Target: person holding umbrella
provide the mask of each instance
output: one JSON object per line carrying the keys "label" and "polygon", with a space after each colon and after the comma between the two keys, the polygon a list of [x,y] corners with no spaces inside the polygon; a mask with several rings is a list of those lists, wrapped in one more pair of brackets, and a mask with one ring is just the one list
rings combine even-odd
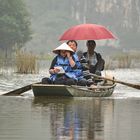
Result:
{"label": "person holding umbrella", "polygon": [[67,43],[70,48],[74,51],[73,56],[78,69],[82,69],[82,66],[80,62],[80,59],[76,51],[77,51],[77,49],[78,43],[74,40],[68,40]]}
{"label": "person holding umbrella", "polygon": [[[97,75],[101,76],[101,71],[105,70],[104,69],[105,62],[100,53],[95,52],[96,44],[97,43],[93,40],[88,40],[86,43],[87,48],[87,52],[84,52],[82,58],[81,56],[81,60],[80,60],[83,65],[83,71],[89,70],[89,72]],[[87,75],[89,74],[85,72],[85,76],[87,79],[91,77]]]}
{"label": "person holding umbrella", "polygon": [[[73,26],[67,29],[61,36],[59,40],[61,41],[68,40],[87,40],[87,52],[83,54],[83,57],[85,60],[87,64],[88,68],[83,68],[84,71],[88,69],[90,73],[89,74],[91,73],[99,75],[101,75],[101,72],[104,68],[105,61],[102,58],[100,54],[95,52],[94,50],[96,46],[96,44],[94,40],[111,39],[117,39],[115,35],[109,30],[108,30],[105,26],[97,24],[83,23],[85,24],[81,24]],[[85,61],[84,60],[82,61],[81,59],[81,62]]]}
{"label": "person holding umbrella", "polygon": [[73,57],[76,64],[77,70],[76,68],[75,72],[78,78],[77,85],[84,86],[88,85],[87,84],[87,80],[82,76],[80,75],[83,75],[83,67],[80,61],[80,56],[78,56],[77,52],[76,54],[78,43],[74,40],[68,40],[67,43],[72,50],[73,48],[74,54],[73,52]]}

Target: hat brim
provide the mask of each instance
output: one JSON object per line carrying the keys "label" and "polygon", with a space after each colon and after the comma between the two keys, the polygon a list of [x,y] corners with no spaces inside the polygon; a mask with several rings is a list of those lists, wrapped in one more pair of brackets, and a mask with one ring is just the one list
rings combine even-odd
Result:
{"label": "hat brim", "polygon": [[72,53],[74,53],[74,50],[73,50],[65,43],[61,44],[60,46],[53,50],[53,53],[58,54],[60,54],[58,53],[62,50],[69,51]]}

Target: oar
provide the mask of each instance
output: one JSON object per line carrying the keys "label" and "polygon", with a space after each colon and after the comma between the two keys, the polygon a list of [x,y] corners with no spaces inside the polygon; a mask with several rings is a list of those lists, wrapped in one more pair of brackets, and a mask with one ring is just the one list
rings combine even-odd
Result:
{"label": "oar", "polygon": [[140,90],[140,84],[135,84],[129,83],[122,81],[114,79],[112,79],[105,77],[99,76],[95,74],[88,74],[96,78],[103,79],[114,82],[115,83],[117,83],[125,85],[133,88],[138,89]]}
{"label": "oar", "polygon": [[[32,84],[28,84],[30,85],[27,85],[23,87],[16,89],[12,91],[10,91],[6,93],[2,94],[2,96],[15,96],[20,95],[20,94],[25,92],[31,90],[31,88]],[[39,83],[35,83],[38,84],[42,82],[37,82]]]}

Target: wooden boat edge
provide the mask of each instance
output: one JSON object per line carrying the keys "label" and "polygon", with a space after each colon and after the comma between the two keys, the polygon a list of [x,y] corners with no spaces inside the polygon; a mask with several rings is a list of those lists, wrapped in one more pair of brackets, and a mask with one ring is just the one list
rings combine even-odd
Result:
{"label": "wooden boat edge", "polygon": [[[113,92],[116,85],[117,84],[113,84],[108,86],[98,86],[98,88],[92,89],[91,89],[88,87],[78,86],[74,85],[70,86],[66,85],[57,85],[41,84],[33,84],[32,87],[33,92],[34,96],[63,96],[80,97],[102,97],[111,96]],[[45,90],[42,88],[48,88],[49,92],[48,90],[47,94],[43,91],[39,90],[39,88]],[[51,93],[49,94],[51,88],[52,90],[52,87],[54,92],[54,86],[56,90],[56,92],[55,93]],[[102,90],[102,92],[99,91]],[[59,91],[61,92],[58,92]]]}

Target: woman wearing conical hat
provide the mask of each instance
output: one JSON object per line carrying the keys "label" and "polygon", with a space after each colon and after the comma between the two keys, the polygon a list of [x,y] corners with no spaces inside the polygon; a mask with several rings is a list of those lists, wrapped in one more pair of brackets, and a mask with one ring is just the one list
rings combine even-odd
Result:
{"label": "woman wearing conical hat", "polygon": [[76,64],[72,55],[73,55],[74,51],[65,43],[61,44],[61,45],[52,51],[56,54],[57,54],[55,58],[53,60],[50,67],[49,72],[51,74],[50,78],[47,79],[45,78],[42,79],[42,83],[47,83],[45,84],[49,83],[60,84],[73,85],[77,83],[78,79],[77,75],[76,75],[75,71],[76,67],[77,69]]}

